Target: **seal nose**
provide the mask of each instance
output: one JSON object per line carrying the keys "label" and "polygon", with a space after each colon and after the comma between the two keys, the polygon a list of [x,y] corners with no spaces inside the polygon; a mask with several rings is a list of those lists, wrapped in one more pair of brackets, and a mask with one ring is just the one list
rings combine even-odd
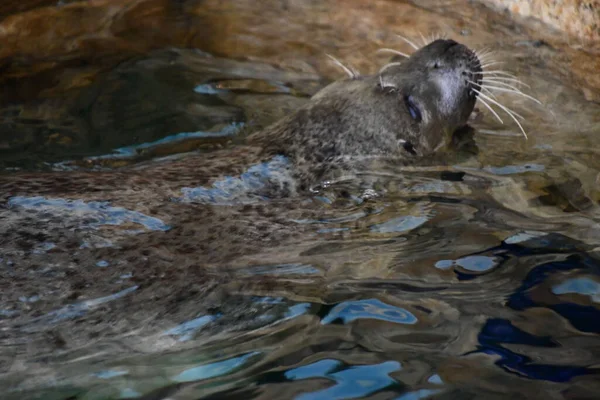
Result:
{"label": "seal nose", "polygon": [[451,39],[444,39],[445,43],[447,46],[447,48],[454,47],[452,46],[460,45],[459,43]]}
{"label": "seal nose", "polygon": [[481,88],[482,80],[483,76],[482,71],[482,65],[476,53],[465,45],[452,41],[454,43],[451,47],[451,53],[460,60],[461,72],[465,82],[464,82],[471,96],[477,97],[478,93]]}
{"label": "seal nose", "polygon": [[437,39],[429,44],[429,46],[433,45],[434,46],[441,46],[441,50],[445,52],[446,51],[450,50],[451,48],[455,46],[460,45],[461,44],[451,39]]}

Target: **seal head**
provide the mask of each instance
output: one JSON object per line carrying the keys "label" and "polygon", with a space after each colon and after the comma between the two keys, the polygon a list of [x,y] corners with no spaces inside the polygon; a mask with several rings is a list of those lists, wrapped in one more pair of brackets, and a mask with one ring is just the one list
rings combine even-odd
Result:
{"label": "seal head", "polygon": [[405,108],[413,123],[407,139],[414,140],[415,146],[421,144],[421,152],[425,154],[437,150],[459,128],[465,125],[475,105],[477,94],[475,90],[481,83],[481,64],[475,53],[463,45],[451,40],[437,40],[415,52],[411,57],[402,62],[389,64],[389,68],[384,67],[380,73],[380,85],[384,91],[395,92],[403,98]]}
{"label": "seal head", "polygon": [[384,66],[376,75],[354,77],[334,82],[317,93],[305,106],[265,130],[249,137],[249,143],[261,146],[265,155],[283,154],[291,158],[296,167],[300,167],[308,180],[320,179],[325,171],[332,168],[343,169],[365,167],[364,160],[383,157],[397,160],[414,159],[434,153],[449,144],[454,132],[465,125],[476,101],[475,85],[481,78],[481,65],[474,52],[463,45],[451,40],[436,40],[415,52],[410,58],[398,62],[394,61]]}

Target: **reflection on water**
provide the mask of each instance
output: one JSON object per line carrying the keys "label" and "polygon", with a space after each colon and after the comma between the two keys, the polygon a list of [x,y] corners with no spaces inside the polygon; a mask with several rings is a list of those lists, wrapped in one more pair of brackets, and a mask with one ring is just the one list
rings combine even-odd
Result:
{"label": "reflection on water", "polygon": [[[6,90],[0,96],[0,189],[0,381],[5,399],[401,399],[593,399],[600,393],[600,160],[597,147],[600,113],[592,73],[585,85],[578,81],[587,64],[564,60],[598,61],[594,51],[581,52],[557,42],[553,34],[529,30],[472,3],[461,7],[445,2],[348,1],[341,10],[338,2],[167,2],[160,0],[79,3],[75,6],[50,7],[28,17],[62,26],[69,38],[50,47],[47,33],[35,47],[24,41],[22,52],[11,53],[14,43],[7,41],[2,66]],[[372,55],[381,46],[411,51],[393,31],[414,37],[437,28],[475,48],[490,46],[509,72],[514,72],[545,107],[498,96],[523,116],[530,140],[523,140],[516,125],[498,125],[485,108],[474,114],[475,144],[414,167],[390,164],[324,183],[308,195],[296,193],[288,157],[254,161],[244,142],[246,135],[296,110],[328,80],[342,76],[323,55],[330,52],[364,72],[377,71],[387,60]],[[16,18],[0,25],[28,34]],[[119,168],[124,177],[97,184]],[[360,185],[362,178],[375,182],[370,192]]]}
{"label": "reflection on water", "polygon": [[252,166],[238,177],[234,177],[228,176],[223,179],[213,183],[211,188],[201,187],[192,188],[186,187],[182,188],[182,197],[178,200],[186,202],[196,202],[211,203],[219,205],[237,204],[263,200],[267,200],[266,196],[261,196],[261,190],[267,189],[273,193],[278,192],[285,194],[295,194],[294,182],[291,175],[288,171],[290,167],[290,162],[285,156],[276,156],[272,160]]}
{"label": "reflection on water", "polygon": [[108,202],[86,202],[79,200],[49,199],[42,197],[30,197],[14,196],[9,199],[8,204],[11,207],[19,207],[49,214],[57,214],[67,218],[79,219],[81,222],[81,226],[96,228],[105,225],[121,225],[127,223],[131,223],[138,224],[149,230],[154,230],[165,231],[171,228],[158,218],[148,216],[136,211],[132,211],[121,207],[111,207]]}
{"label": "reflection on water", "polygon": [[547,337],[537,337],[522,331],[514,327],[509,321],[497,319],[492,319],[487,321],[479,336],[479,341],[482,351],[487,354],[496,355],[501,356],[500,360],[496,361],[496,365],[500,366],[509,372],[519,374],[528,378],[546,380],[556,382],[567,382],[577,376],[589,374],[599,374],[598,369],[575,366],[551,365],[539,364],[535,363],[530,357],[511,351],[501,346],[501,344],[519,344],[531,346],[548,347],[555,347],[559,345]]}
{"label": "reflection on water", "polygon": [[203,365],[187,369],[173,377],[171,379],[176,382],[187,382],[208,379],[229,373],[242,366],[250,359],[261,353],[255,352],[218,362]]}
{"label": "reflection on water", "polygon": [[322,360],[315,363],[290,370],[284,373],[286,378],[292,380],[301,380],[315,378],[324,378],[334,382],[336,384],[324,390],[302,394],[295,399],[351,399],[364,397],[393,385],[398,384],[395,380],[389,377],[389,373],[399,370],[401,367],[400,363],[393,361],[385,362],[380,364],[360,366],[348,367],[336,360]]}
{"label": "reflection on water", "polygon": [[44,325],[51,324],[56,324],[67,319],[74,319],[79,317],[99,306],[123,297],[137,290],[139,286],[134,286],[114,294],[99,298],[84,301],[80,303],[72,304],[58,310],[49,313],[31,320],[23,329],[26,331],[40,329],[39,326],[42,325],[42,330]]}
{"label": "reflection on water", "polygon": [[590,278],[584,277],[586,278],[576,278],[570,279],[557,285],[552,288],[552,292],[557,295],[571,293],[584,295],[589,296],[595,302],[600,302],[600,283],[595,281]]}
{"label": "reflection on water", "polygon": [[90,161],[101,159],[133,157],[141,153],[167,144],[170,145],[175,145],[179,142],[185,142],[193,139],[210,138],[225,136],[232,136],[239,131],[241,124],[234,123],[225,127],[221,130],[216,132],[206,132],[202,131],[192,132],[183,132],[167,136],[156,141],[118,148],[114,150],[114,154],[100,156],[88,157]]}
{"label": "reflection on water", "polygon": [[[563,302],[550,299],[536,300],[536,292],[541,289],[548,279],[559,277],[565,272],[572,272],[585,273],[597,276],[600,271],[600,262],[586,255],[575,254],[569,256],[562,260],[542,264],[532,269],[525,278],[518,290],[509,297],[508,306],[517,310],[522,310],[533,307],[543,306],[551,309],[566,319],[577,329],[583,332],[600,333],[600,309],[593,305],[578,304],[572,300]],[[563,288],[557,292],[551,289],[555,294],[560,295],[566,286],[572,290],[576,287],[569,284],[569,279],[558,286]],[[576,292],[586,296],[586,291]]]}
{"label": "reflection on water", "polygon": [[170,335],[177,336],[179,341],[184,341],[192,339],[195,332],[214,320],[217,316],[203,316],[198,318],[185,322],[175,327],[164,332],[164,335]]}
{"label": "reflection on water", "polygon": [[334,322],[339,319],[345,324],[361,318],[377,319],[404,324],[413,324],[418,321],[415,316],[406,310],[388,305],[376,299],[345,302],[334,307],[326,317],[322,319],[321,323],[326,324]]}

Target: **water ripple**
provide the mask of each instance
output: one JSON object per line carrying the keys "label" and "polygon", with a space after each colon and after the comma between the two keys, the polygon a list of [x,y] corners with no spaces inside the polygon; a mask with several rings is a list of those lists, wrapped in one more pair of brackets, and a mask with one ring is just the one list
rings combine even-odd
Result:
{"label": "water ripple", "polygon": [[198,187],[192,188],[186,187],[181,189],[182,195],[178,200],[185,202],[210,203],[224,205],[250,203],[267,199],[267,197],[259,192],[266,189],[270,192],[278,188],[284,191],[294,191],[294,183],[290,174],[289,169],[291,165],[288,159],[283,156],[277,156],[269,161],[252,166],[245,172],[238,177],[233,177],[229,176],[213,183],[211,187]]}
{"label": "water ripple", "polygon": [[332,323],[338,320],[342,320],[344,324],[351,322],[358,319],[374,319],[403,324],[416,324],[417,318],[407,310],[384,303],[376,299],[366,299],[368,300],[348,301],[336,305],[322,321],[322,325]]}
{"label": "water ripple", "polygon": [[409,215],[395,218],[380,224],[374,225],[370,228],[372,232],[381,233],[385,233],[404,232],[412,230],[422,225],[430,219],[426,217],[417,217]]}
{"label": "water ripple", "polygon": [[157,218],[148,216],[136,211],[129,210],[121,207],[111,207],[109,202],[96,201],[86,202],[82,200],[68,200],[59,198],[51,199],[41,196],[32,197],[16,196],[9,198],[8,203],[9,207],[20,207],[45,212],[64,214],[87,221],[91,220],[94,222],[86,222],[84,226],[95,228],[104,225],[121,225],[128,222],[142,225],[147,229],[155,231],[166,231],[172,228]]}
{"label": "water ripple", "polygon": [[220,316],[205,315],[183,323],[164,332],[163,335],[177,336],[179,341],[187,341],[193,338],[194,334],[202,328],[219,317]]}
{"label": "water ripple", "polygon": [[494,363],[510,373],[521,375],[532,379],[545,380],[555,382],[566,382],[577,376],[600,373],[599,371],[582,366],[539,364],[534,362],[531,358],[507,349],[500,344],[519,344],[540,347],[555,347],[559,345],[549,337],[540,337],[532,335],[517,328],[510,321],[499,319],[491,319],[486,322],[479,335],[480,352],[501,357]]}
{"label": "water ripple", "polygon": [[557,295],[573,293],[588,296],[592,299],[592,301],[600,303],[600,283],[591,279],[587,277],[580,277],[576,278],[570,279],[560,284],[556,285],[552,288],[552,292]]}
{"label": "water ripple", "polygon": [[190,382],[208,379],[228,374],[238,369],[246,364],[250,360],[261,352],[252,352],[240,356],[212,363],[202,365],[184,370],[180,373],[171,379],[175,382]]}
{"label": "water ripple", "polygon": [[380,364],[348,367],[338,360],[326,359],[304,366],[289,370],[285,373],[285,377],[290,380],[301,380],[315,378],[324,378],[335,382],[335,385],[323,390],[308,393],[304,393],[294,398],[297,400],[316,400],[353,399],[367,396],[390,387],[398,385],[398,382],[389,376],[390,373],[401,370],[402,366],[398,361],[388,361]]}
{"label": "water ripple", "polygon": [[98,306],[123,297],[137,290],[139,286],[134,286],[108,296],[87,300],[75,304],[71,304],[42,316],[35,318],[27,323],[25,330],[30,331],[35,330],[32,324],[55,324],[64,320],[81,317],[91,310]]}

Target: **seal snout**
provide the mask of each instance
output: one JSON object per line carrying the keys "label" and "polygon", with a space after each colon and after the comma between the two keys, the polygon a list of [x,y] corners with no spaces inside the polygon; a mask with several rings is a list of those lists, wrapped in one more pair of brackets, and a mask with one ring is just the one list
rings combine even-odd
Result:
{"label": "seal snout", "polygon": [[473,97],[477,97],[478,93],[481,89],[483,74],[482,65],[480,60],[475,52],[465,47],[468,53],[467,58],[467,69],[463,73],[463,74],[467,80],[466,83],[469,90],[469,94],[473,96]]}
{"label": "seal snout", "polygon": [[[470,97],[477,97],[478,93],[481,89],[482,80],[483,76],[482,71],[482,64],[476,52],[470,49],[466,46],[453,40],[445,39],[433,42],[430,46],[437,49],[444,60],[442,64],[454,66],[454,71],[462,76],[464,85]],[[434,63],[437,66],[439,62]]]}

